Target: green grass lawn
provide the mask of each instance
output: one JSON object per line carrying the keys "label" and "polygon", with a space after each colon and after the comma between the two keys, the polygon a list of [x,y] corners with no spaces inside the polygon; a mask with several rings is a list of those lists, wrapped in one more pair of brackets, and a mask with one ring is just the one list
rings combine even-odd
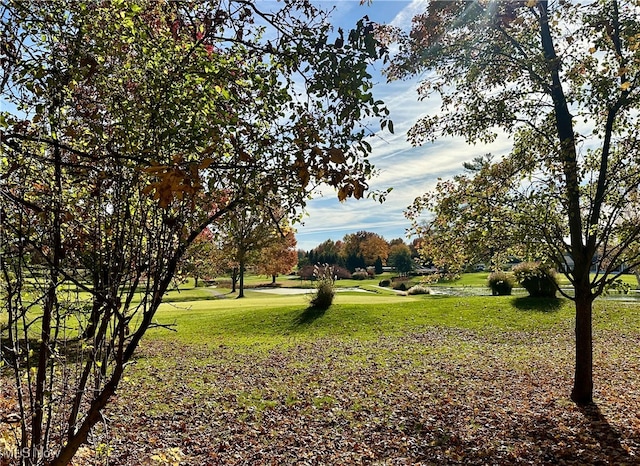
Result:
{"label": "green grass lawn", "polygon": [[[310,311],[306,296],[268,294],[249,289],[241,300],[221,289],[189,288],[171,291],[155,318],[159,324],[175,324],[175,332],[159,327],[148,332],[112,404],[92,436],[92,447],[83,449],[80,465],[115,464],[124,466],[145,464],[226,465],[273,464],[478,464],[636,464],[640,453],[640,303],[598,299],[594,312],[595,406],[581,409],[569,401],[573,366],[573,302],[563,299],[538,300],[520,296],[507,297],[426,295],[404,296],[363,283],[377,292],[340,292],[327,312]],[[481,274],[472,274],[465,283],[478,283]]]}
{"label": "green grass lawn", "polygon": [[151,333],[152,338],[178,339],[184,342],[219,341],[225,344],[242,344],[265,343],[275,345],[288,341],[293,337],[303,339],[323,337],[376,339],[380,334],[399,334],[427,327],[450,327],[470,329],[478,331],[505,331],[539,329],[562,324],[568,327],[572,318],[571,302],[564,300],[535,300],[524,297],[454,297],[421,295],[415,296],[381,295],[370,293],[337,294],[330,312],[321,313],[308,310],[308,298],[302,295],[280,296],[247,290],[244,299],[204,301],[163,304],[158,314],[158,320],[164,323],[175,323],[178,329],[176,333],[159,330]]}
{"label": "green grass lawn", "polygon": [[[452,280],[442,280],[437,283],[428,285],[438,287],[471,287],[486,288],[489,272],[485,271],[481,272],[472,272],[462,274],[458,279]],[[396,275],[388,272],[366,280],[359,280],[343,279],[336,282],[336,287],[352,287],[375,286],[381,281],[385,279],[392,279]],[[294,275],[277,277],[276,284],[283,287],[313,287],[313,282],[306,280],[302,280]],[[247,274],[245,281],[248,287],[254,287],[262,285],[267,285],[271,283],[270,277]],[[624,274],[619,277],[623,282],[631,285],[633,289],[638,288],[638,283],[634,274]],[[564,275],[558,274],[557,276],[561,286],[569,286],[569,282]],[[415,276],[408,279],[410,284],[416,284],[421,282],[425,277]]]}
{"label": "green grass lawn", "polygon": [[224,299],[163,304],[157,316],[160,323],[175,323],[177,332],[157,329],[150,331],[118,395],[118,403],[105,414],[111,421],[109,433],[96,431],[96,440],[110,438],[116,447],[111,460],[120,465],[137,464],[141,459],[173,455],[184,464],[331,464],[633,464],[640,453],[640,390],[636,380],[640,371],[640,306],[636,303],[598,300],[594,313],[596,406],[582,410],[568,401],[573,364],[573,311],[571,301],[504,297],[405,296],[338,292],[334,306],[322,313],[308,311],[305,296],[277,296],[248,290],[246,299]]}
{"label": "green grass lawn", "polygon": [[[386,279],[390,280],[397,276],[395,273],[386,272],[365,280],[343,279],[336,280],[335,286],[340,288],[371,286],[377,286],[379,282]],[[486,286],[488,273],[484,272],[477,273],[463,274],[459,280],[446,281],[441,283],[449,286]],[[313,287],[313,282],[309,280],[303,280],[293,274],[292,276],[278,277],[276,281],[277,284],[284,287]],[[253,286],[270,283],[267,277],[255,276],[249,274],[246,279],[247,286]],[[425,277],[417,276],[407,277],[408,283],[415,284],[420,283]]]}

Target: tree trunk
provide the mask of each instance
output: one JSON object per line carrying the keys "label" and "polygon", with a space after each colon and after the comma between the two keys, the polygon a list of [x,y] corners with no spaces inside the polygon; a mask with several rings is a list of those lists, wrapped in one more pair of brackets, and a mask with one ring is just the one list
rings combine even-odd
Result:
{"label": "tree trunk", "polygon": [[95,334],[97,327],[99,323],[103,304],[102,300],[94,297],[91,314],[87,323],[87,326],[84,331],[79,338],[82,340],[88,340],[93,338]]}
{"label": "tree trunk", "polygon": [[539,19],[542,47],[551,78],[550,94],[554,104],[556,129],[561,153],[561,158],[565,181],[566,213],[568,221],[571,255],[574,261],[574,268],[573,272],[574,282],[576,314],[575,341],[576,356],[574,386],[570,398],[578,404],[585,405],[592,402],[593,383],[592,376],[592,305],[594,298],[590,284],[589,271],[595,251],[594,244],[587,248],[583,242],[582,209],[580,202],[581,182],[579,176],[578,159],[575,134],[573,128],[573,120],[563,88],[560,73],[562,62],[556,53],[548,18],[548,1],[542,1],[537,4],[540,14]]}
{"label": "tree trunk", "polygon": [[82,423],[78,428],[77,432],[70,436],[66,443],[61,450],[57,457],[46,463],[46,466],[65,466],[69,464],[82,444],[86,443],[89,433],[102,417],[102,409],[106,406],[110,399],[114,394],[121,378],[124,365],[120,363],[117,367],[109,382],[92,402],[86,413],[87,414]]}
{"label": "tree trunk", "polygon": [[[31,450],[30,457],[36,464],[41,461],[42,457],[48,446],[49,427],[46,408],[50,401],[50,386],[51,380],[49,376],[51,354],[54,352],[56,343],[52,336],[59,324],[55,321],[59,313],[59,305],[57,293],[60,273],[59,272],[63,256],[62,239],[62,155],[57,144],[54,148],[54,198],[52,216],[52,237],[53,255],[49,271],[50,275],[47,293],[43,305],[37,369],[35,387],[35,395],[31,402],[33,411],[32,418]],[[52,116],[57,107],[52,105],[51,110]]]}
{"label": "tree trunk", "polygon": [[276,284],[276,281],[277,275],[273,274],[272,277],[272,284]]}
{"label": "tree trunk", "polygon": [[232,270],[231,274],[232,284],[232,288],[231,292],[234,293],[236,292],[236,287],[238,279],[238,268],[234,267]]}
{"label": "tree trunk", "polygon": [[244,298],[244,273],[245,267],[244,260],[239,261],[239,287],[238,298]]}
{"label": "tree trunk", "polygon": [[592,255],[583,249],[583,254],[575,254],[574,265],[574,272],[575,307],[576,311],[575,322],[575,365],[574,384],[570,399],[580,405],[590,404],[593,400],[593,385],[592,322],[592,308],[595,297],[592,291],[589,274]]}
{"label": "tree trunk", "polygon": [[576,309],[575,334],[575,368],[574,385],[571,395],[571,399],[576,403],[580,405],[586,405],[592,403],[593,399],[593,361],[592,348],[593,344],[592,337],[592,311],[593,297],[590,288],[576,287],[575,305]]}
{"label": "tree trunk", "polygon": [[198,275],[195,275],[194,278],[194,287],[196,288],[198,287],[199,279]]}

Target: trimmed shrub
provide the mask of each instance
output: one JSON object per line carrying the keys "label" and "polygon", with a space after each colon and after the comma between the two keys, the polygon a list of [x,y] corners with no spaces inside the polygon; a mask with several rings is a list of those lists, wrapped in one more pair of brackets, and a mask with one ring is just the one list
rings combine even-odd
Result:
{"label": "trimmed shrub", "polygon": [[555,271],[547,265],[539,262],[523,262],[515,266],[512,270],[517,280],[527,291],[531,297],[555,297],[557,289],[557,280]]}
{"label": "trimmed shrub", "polygon": [[335,294],[333,282],[326,280],[320,280],[317,285],[316,290],[310,302],[312,308],[322,310],[327,310],[332,304]]}
{"label": "trimmed shrub", "polygon": [[323,311],[328,309],[332,304],[335,294],[335,289],[334,285],[336,276],[334,268],[331,266],[323,265],[325,266],[314,266],[314,275],[316,282],[316,292],[311,296],[310,304],[313,309],[321,310]]}
{"label": "trimmed shrub", "polygon": [[401,282],[393,286],[393,288],[394,290],[405,291],[407,290],[407,286],[405,282]]}
{"label": "trimmed shrub", "polygon": [[379,281],[379,286],[382,287],[390,287],[391,285],[391,280],[387,279],[386,279]]}
{"label": "trimmed shrub", "polygon": [[356,271],[358,272],[354,272],[351,276],[352,279],[357,280],[364,280],[369,278],[369,276],[368,272],[364,271]]}
{"label": "trimmed shrub", "polygon": [[411,295],[431,294],[431,289],[422,285],[416,285],[408,289],[406,294]]}
{"label": "trimmed shrub", "polygon": [[500,296],[511,295],[512,289],[514,285],[514,281],[511,275],[504,272],[499,271],[497,272],[493,272],[489,275],[488,280],[488,286],[491,288],[493,296]]}
{"label": "trimmed shrub", "polygon": [[351,277],[351,273],[346,268],[334,265],[332,266],[333,270],[334,276],[337,279],[350,279]]}

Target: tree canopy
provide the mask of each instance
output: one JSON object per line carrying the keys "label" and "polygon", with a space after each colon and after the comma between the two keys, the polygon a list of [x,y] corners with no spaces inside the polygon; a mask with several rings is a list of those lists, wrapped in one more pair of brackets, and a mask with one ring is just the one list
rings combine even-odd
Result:
{"label": "tree canopy", "polygon": [[[233,291],[236,290],[236,281],[239,281],[238,298],[244,297],[244,276],[247,266],[251,265],[258,266],[262,272],[271,275],[276,275],[286,269],[288,264],[298,257],[295,251],[295,238],[287,221],[286,212],[275,203],[276,199],[272,199],[269,205],[266,201],[260,206],[243,205],[242,208],[237,208],[227,216],[220,227],[219,238],[224,256],[228,258],[232,266]],[[274,256],[278,251],[282,256],[276,260]]]}
{"label": "tree canopy", "polygon": [[387,242],[383,237],[376,233],[367,231],[360,231],[355,233],[344,235],[342,254],[348,269],[353,272],[357,268],[363,268],[367,266],[373,266],[378,258],[385,262],[389,253],[389,246]]}
{"label": "tree canopy", "polygon": [[294,232],[291,228],[284,228],[274,237],[272,242],[264,247],[259,253],[254,266],[257,273],[267,275],[272,277],[272,283],[275,283],[277,276],[281,274],[287,274],[291,272],[297,264],[298,260],[298,254],[296,249],[297,243]]}
{"label": "tree canopy", "polygon": [[[412,222],[412,232],[420,239],[422,256],[429,259],[439,268],[453,274],[463,272],[468,266],[481,262],[489,263],[493,269],[500,269],[507,261],[510,254],[526,255],[525,245],[528,237],[520,228],[509,193],[514,187],[514,181],[510,176],[506,176],[492,163],[493,157],[489,154],[464,165],[467,173],[455,176],[450,180],[439,179],[433,190],[416,199],[405,214]],[[430,217],[425,219],[422,212],[429,212]]]}
{"label": "tree canopy", "polygon": [[412,257],[410,248],[406,244],[402,243],[403,244],[395,244],[391,246],[387,262],[389,266],[394,267],[398,273],[403,274],[409,273],[413,270],[415,265]]}
{"label": "tree canopy", "polygon": [[205,228],[195,239],[187,249],[179,263],[177,275],[184,280],[188,277],[193,277],[195,282],[195,287],[199,287],[199,280],[202,278],[208,279],[213,278],[223,272],[226,261],[223,250],[218,245],[214,237],[209,228]]}
{"label": "tree canopy", "polygon": [[[640,102],[640,10],[636,2],[615,0],[583,4],[532,0],[499,2],[430,2],[423,13],[414,16],[411,32],[387,28],[380,36],[399,43],[399,52],[392,57],[387,72],[390,80],[419,75],[424,77],[418,91],[421,99],[440,98],[440,111],[419,119],[409,133],[409,139],[417,145],[444,136],[464,137],[469,143],[493,141],[501,131],[513,139],[513,150],[495,168],[515,180],[510,195],[518,201],[518,218],[557,266],[563,264],[575,292],[568,296],[576,302],[576,369],[572,398],[579,403],[590,403],[593,395],[591,322],[593,301],[616,277],[616,271],[622,263],[635,267],[640,261],[637,245],[640,235],[638,188],[640,184],[637,113]],[[589,276],[592,263],[596,263],[599,273]]]}

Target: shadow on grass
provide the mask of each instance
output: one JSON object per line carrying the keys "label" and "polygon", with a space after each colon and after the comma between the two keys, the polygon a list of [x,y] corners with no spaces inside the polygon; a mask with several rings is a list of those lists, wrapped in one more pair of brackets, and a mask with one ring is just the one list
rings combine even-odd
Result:
{"label": "shadow on grass", "polygon": [[526,296],[528,297],[518,297],[513,299],[513,305],[518,309],[524,311],[551,312],[559,311],[563,304],[563,300],[559,298],[548,298],[532,297]]}
{"label": "shadow on grass", "polygon": [[322,308],[318,307],[310,306],[304,310],[295,320],[295,326],[307,325],[322,317],[325,313],[327,309]]}
{"label": "shadow on grass", "polygon": [[[18,357],[22,368],[26,367],[27,361],[29,368],[36,368],[38,364],[40,352],[40,343],[38,339],[34,338],[29,338],[28,342],[22,339],[17,343],[18,351],[18,356],[12,349],[12,347],[3,344],[0,350],[0,356],[5,363],[2,367],[2,371],[14,368]],[[57,359],[65,361],[84,361],[88,356],[89,352],[86,347],[86,341],[78,338],[67,338],[69,339],[57,341],[56,349]],[[28,361],[25,355],[30,354]]]}

